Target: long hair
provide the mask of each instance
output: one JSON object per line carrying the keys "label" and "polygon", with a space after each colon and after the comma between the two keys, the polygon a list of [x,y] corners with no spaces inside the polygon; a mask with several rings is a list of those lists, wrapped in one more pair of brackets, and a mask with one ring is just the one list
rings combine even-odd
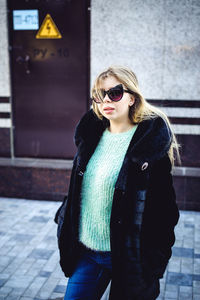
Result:
{"label": "long hair", "polygon": [[[130,106],[129,113],[129,118],[133,124],[137,124],[145,120],[154,118],[160,116],[166,121],[172,133],[172,142],[168,154],[173,167],[174,166],[175,156],[175,150],[178,160],[178,162],[181,166],[181,161],[179,151],[180,144],[178,144],[176,137],[174,133],[170,122],[166,114],[161,110],[155,106],[147,102],[144,98],[139,89],[137,77],[133,71],[126,67],[120,66],[111,66],[99,74],[96,79],[92,88],[91,93],[92,98],[98,95],[102,81],[106,79],[107,77],[112,76],[121,82],[127,89],[131,90],[134,94],[135,100],[134,105]],[[92,101],[92,107],[98,118],[103,119],[103,115],[99,112],[98,104]]]}

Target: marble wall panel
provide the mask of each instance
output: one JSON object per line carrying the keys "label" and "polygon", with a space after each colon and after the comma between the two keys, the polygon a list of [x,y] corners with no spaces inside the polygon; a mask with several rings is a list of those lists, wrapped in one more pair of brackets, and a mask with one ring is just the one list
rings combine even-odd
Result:
{"label": "marble wall panel", "polygon": [[5,96],[9,97],[10,95],[10,78],[9,61],[8,40],[8,34],[7,17],[7,13],[6,0],[0,0],[0,50],[0,97]]}
{"label": "marble wall panel", "polygon": [[200,11],[200,2],[196,0],[168,1],[161,0],[139,1],[134,1],[128,0],[124,1],[116,0],[100,1],[92,0],[91,21],[91,84],[99,72],[106,67],[112,64],[120,64],[129,66],[135,71],[139,79],[141,89],[145,97],[151,99],[173,99],[200,100],[200,87],[198,83],[200,78],[200,62],[199,58],[200,54],[200,37],[199,39],[200,25],[199,19]]}

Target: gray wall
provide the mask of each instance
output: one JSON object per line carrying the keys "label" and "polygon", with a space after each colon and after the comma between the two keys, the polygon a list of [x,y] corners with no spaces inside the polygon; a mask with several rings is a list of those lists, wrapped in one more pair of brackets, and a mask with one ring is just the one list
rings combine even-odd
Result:
{"label": "gray wall", "polygon": [[10,95],[10,84],[9,79],[10,81],[9,62],[8,44],[8,40],[7,29],[8,31],[7,24],[7,14],[6,1],[4,0],[0,0],[0,97],[9,97]]}
{"label": "gray wall", "polygon": [[112,64],[120,64],[130,66],[136,73],[139,80],[141,89],[145,97],[149,99],[173,99],[200,100],[200,62],[199,58],[200,54],[200,23],[199,19],[200,15],[200,0],[127,0],[123,1],[119,0],[92,0],[91,41],[91,83],[101,69]]}

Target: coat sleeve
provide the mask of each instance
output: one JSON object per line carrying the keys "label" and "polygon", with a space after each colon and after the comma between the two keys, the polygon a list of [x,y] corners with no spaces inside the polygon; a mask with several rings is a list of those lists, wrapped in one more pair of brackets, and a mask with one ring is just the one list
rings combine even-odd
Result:
{"label": "coat sleeve", "polygon": [[162,278],[166,268],[169,259],[172,253],[171,249],[175,241],[174,228],[178,221],[179,217],[179,212],[176,203],[176,198],[171,171],[172,166],[168,154],[167,154],[159,160],[155,162],[150,173],[149,186],[147,193],[146,203],[144,213],[143,232],[144,238],[143,249],[145,257],[149,266],[150,272],[152,274],[157,278]]}

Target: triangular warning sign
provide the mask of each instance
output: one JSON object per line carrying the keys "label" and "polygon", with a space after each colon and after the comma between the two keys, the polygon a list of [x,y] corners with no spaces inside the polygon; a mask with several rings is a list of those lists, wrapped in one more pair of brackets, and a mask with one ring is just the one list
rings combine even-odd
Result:
{"label": "triangular warning sign", "polygon": [[39,31],[37,33],[36,38],[39,39],[58,39],[62,38],[62,36],[59,31],[56,25],[50,15],[51,14],[47,14],[41,26],[40,27]]}

